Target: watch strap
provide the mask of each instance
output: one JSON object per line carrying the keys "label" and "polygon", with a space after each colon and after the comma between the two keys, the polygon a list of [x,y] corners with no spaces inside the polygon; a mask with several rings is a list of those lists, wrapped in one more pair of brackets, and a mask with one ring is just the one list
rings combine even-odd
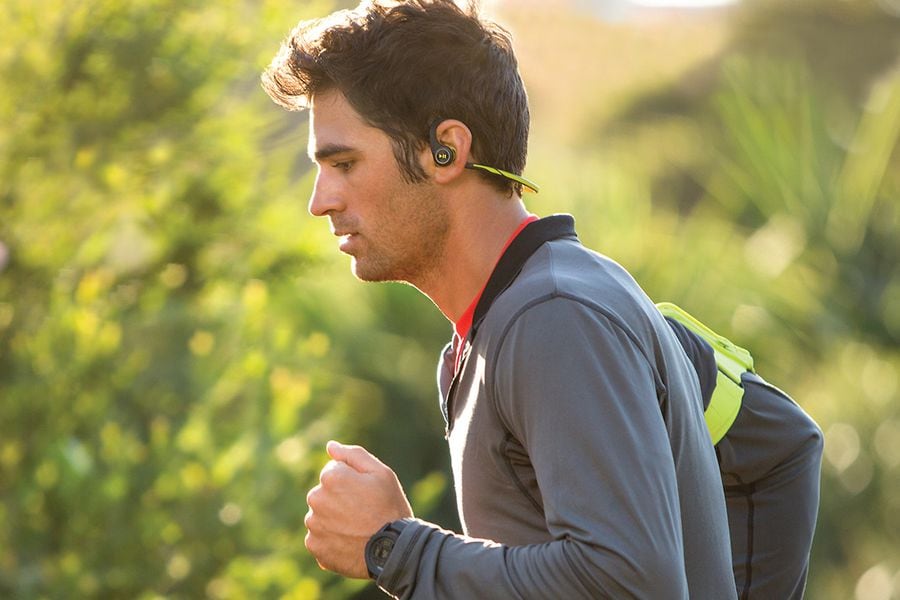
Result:
{"label": "watch strap", "polygon": [[387,523],[378,530],[368,541],[365,547],[365,562],[370,579],[376,580],[381,573],[388,557],[377,556],[378,552],[383,552],[383,546],[379,548],[375,546],[383,543],[386,537],[392,539],[395,545],[400,535],[407,525],[409,521],[401,519]]}

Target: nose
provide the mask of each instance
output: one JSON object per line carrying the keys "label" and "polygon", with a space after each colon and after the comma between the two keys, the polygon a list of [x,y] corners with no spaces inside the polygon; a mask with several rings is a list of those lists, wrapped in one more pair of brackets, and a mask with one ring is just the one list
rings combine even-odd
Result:
{"label": "nose", "polygon": [[308,204],[308,212],[314,216],[324,216],[333,212],[341,212],[344,208],[344,204],[341,198],[339,187],[334,184],[334,181],[320,170],[317,174],[313,191]]}

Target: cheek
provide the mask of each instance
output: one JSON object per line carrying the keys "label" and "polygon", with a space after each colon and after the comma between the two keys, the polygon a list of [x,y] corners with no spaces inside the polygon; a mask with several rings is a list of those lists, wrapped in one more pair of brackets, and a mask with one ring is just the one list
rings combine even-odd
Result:
{"label": "cheek", "polygon": [[357,188],[358,214],[368,224],[369,236],[380,241],[387,246],[407,246],[421,239],[422,232],[423,212],[430,210],[427,195],[428,190],[420,184],[409,184],[403,181],[399,170],[391,155],[390,160],[376,166],[372,170],[376,175],[360,181]]}

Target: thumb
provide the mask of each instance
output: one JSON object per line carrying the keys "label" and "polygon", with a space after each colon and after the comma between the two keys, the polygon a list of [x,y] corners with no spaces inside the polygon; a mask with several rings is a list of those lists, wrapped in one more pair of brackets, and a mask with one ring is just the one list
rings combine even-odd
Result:
{"label": "thumb", "polygon": [[326,450],[330,457],[337,461],[345,463],[356,471],[362,473],[369,473],[385,466],[377,457],[376,457],[360,446],[354,445],[346,445],[332,440],[327,443]]}

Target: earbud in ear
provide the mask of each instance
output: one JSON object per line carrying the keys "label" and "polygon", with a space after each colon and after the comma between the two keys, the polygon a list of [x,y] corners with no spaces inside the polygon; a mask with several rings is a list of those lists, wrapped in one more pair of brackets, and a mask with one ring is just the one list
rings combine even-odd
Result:
{"label": "earbud in ear", "polygon": [[[455,159],[455,150],[451,147],[440,143],[437,138],[436,129],[443,119],[437,119],[431,125],[429,129],[429,140],[434,162],[439,166],[446,166],[452,163]],[[463,166],[467,169],[479,170],[508,180],[520,185],[524,189],[536,193],[539,191],[538,185],[530,180],[521,175],[517,175],[508,171],[486,165],[468,162]]]}
{"label": "earbud in ear", "polygon": [[432,148],[435,163],[439,166],[446,166],[452,163],[455,158],[455,152],[451,147],[443,145],[439,145]]}
{"label": "earbud in ear", "polygon": [[429,129],[429,138],[431,149],[435,163],[439,166],[446,166],[452,163],[455,159],[455,152],[453,148],[439,142],[436,135],[436,129],[441,120],[436,120]]}

